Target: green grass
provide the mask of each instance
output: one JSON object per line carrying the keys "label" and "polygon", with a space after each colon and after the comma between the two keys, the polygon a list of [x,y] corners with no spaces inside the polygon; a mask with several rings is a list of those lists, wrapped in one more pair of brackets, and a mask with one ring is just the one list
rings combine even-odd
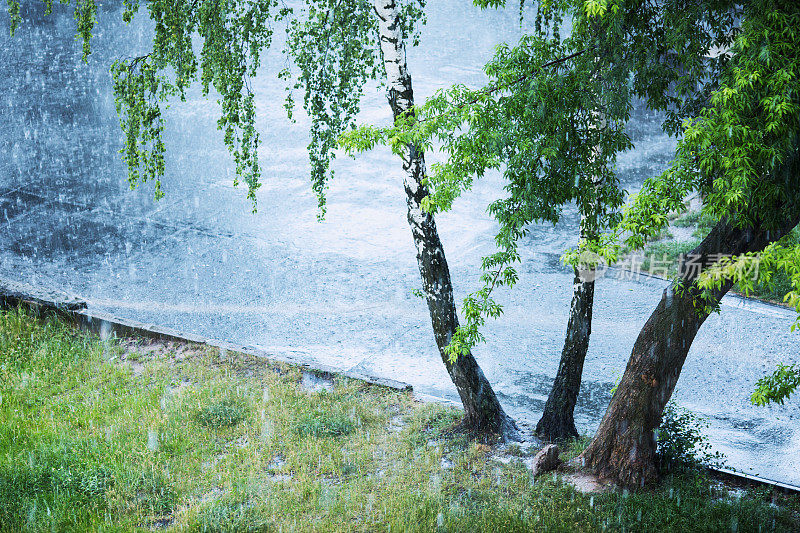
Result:
{"label": "green grass", "polygon": [[[698,240],[687,242],[684,247],[683,243],[657,242],[647,247],[645,253],[649,254],[651,250],[657,253],[657,258],[661,257],[660,252],[665,252],[677,262],[677,256],[690,250],[701,240],[706,237],[715,224],[715,220],[708,215],[699,211],[691,211],[673,220],[672,225],[680,227],[694,227],[693,237]],[[781,270],[774,273],[769,283],[765,282],[756,284],[748,296],[779,303],[782,303],[785,295],[793,289],[791,281],[785,272]],[[800,244],[800,227],[796,227],[785,239],[787,245],[795,245]],[[732,291],[742,293],[738,285],[734,285]],[[643,270],[649,270],[649,259],[646,259],[647,266],[643,266]],[[669,274],[671,275],[675,273],[674,268]]]}
{"label": "green grass", "polygon": [[681,256],[690,253],[699,243],[699,241],[688,241],[668,240],[654,242],[647,245],[642,253],[641,264],[641,270],[647,272],[666,277],[671,277],[677,275],[680,262]]}
{"label": "green grass", "polygon": [[[716,222],[709,216],[699,211],[691,211],[677,217],[671,224],[678,227],[694,228],[692,240],[687,241],[667,240],[662,236],[646,246],[642,253],[641,267],[642,271],[669,277],[676,275],[681,254],[686,254],[696,247],[709,232]],[[792,290],[791,281],[784,271],[776,271],[769,282],[757,283],[748,296],[770,301],[781,303],[785,295]],[[786,239],[788,245],[800,243],[800,227],[794,229]],[[734,284],[733,291],[741,293],[739,286]]]}
{"label": "green grass", "polygon": [[247,415],[247,407],[245,403],[235,398],[224,398],[217,401],[209,402],[197,408],[193,414],[193,418],[196,422],[205,427],[218,429],[231,427],[235,426],[244,420]]}
{"label": "green grass", "polygon": [[[223,359],[214,348],[191,347],[177,356],[168,349],[132,351],[103,343],[53,319],[39,320],[19,310],[0,313],[0,531],[288,531],[720,531],[797,530],[796,508],[771,509],[762,493],[746,494],[740,501],[727,498],[702,477],[675,477],[656,488],[632,494],[581,495],[552,475],[533,480],[523,462],[529,452],[513,447],[508,465],[491,460],[492,448],[445,435],[459,415],[453,408],[415,402],[411,395],[337,377],[333,391],[311,392],[302,389],[300,369],[229,352]],[[567,453],[578,454],[581,444],[575,444]]]}

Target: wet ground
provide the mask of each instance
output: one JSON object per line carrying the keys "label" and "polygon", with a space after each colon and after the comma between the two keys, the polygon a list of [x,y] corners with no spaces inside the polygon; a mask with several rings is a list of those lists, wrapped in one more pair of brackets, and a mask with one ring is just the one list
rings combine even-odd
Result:
{"label": "wet ground", "polygon": [[[258,213],[253,215],[244,190],[232,188],[232,164],[215,127],[217,104],[194,94],[168,111],[166,197],[155,204],[150,185],[129,192],[119,155],[120,137],[107,70],[114,58],[143,53],[150,35],[143,19],[126,29],[114,9],[102,10],[89,63],[82,65],[70,13],[60,11],[46,19],[35,8],[23,8],[28,21],[13,39],[1,31],[0,104],[0,277],[69,290],[89,302],[91,309],[303,358],[344,369],[357,369],[411,383],[420,394],[456,399],[436,351],[424,302],[410,294],[419,284],[412,241],[406,222],[401,165],[386,151],[376,151],[357,160],[337,159],[337,178],[328,190],[328,218],[320,224],[307,178],[305,122],[287,125],[282,107],[283,93],[273,75],[284,63],[278,51],[267,58],[265,72],[254,84],[259,108],[264,184],[258,194]],[[787,405],[759,409],[748,402],[756,380],[782,362],[798,361],[797,338],[788,332],[794,315],[790,311],[727,296],[720,313],[707,320],[693,346],[676,391],[678,403],[708,418],[712,445],[726,454],[731,467],[800,486],[800,402],[793,398]],[[575,210],[567,208],[558,227],[535,226],[524,244],[519,287],[502,295],[506,316],[486,329],[487,341],[475,353],[509,411],[526,426],[535,425],[556,370],[567,319],[573,277],[557,261],[562,249],[576,239]],[[666,282],[651,278],[629,279],[612,270],[597,283],[594,326],[576,418],[582,431],[591,432],[599,422],[615,381],[621,376],[636,335],[658,300]],[[419,98],[453,82],[481,83],[480,65],[490,56],[493,44],[517,36],[517,12],[480,14],[468,1],[433,2],[421,47],[409,51],[409,64]],[[477,286],[479,258],[492,250],[494,225],[484,209],[503,184],[496,176],[485,179],[438,221],[459,298]],[[638,109],[630,131],[638,149],[620,159],[619,171],[629,191],[667,165],[674,144],[659,131],[658,118]],[[391,115],[381,93],[367,90],[362,120],[387,123]]]}

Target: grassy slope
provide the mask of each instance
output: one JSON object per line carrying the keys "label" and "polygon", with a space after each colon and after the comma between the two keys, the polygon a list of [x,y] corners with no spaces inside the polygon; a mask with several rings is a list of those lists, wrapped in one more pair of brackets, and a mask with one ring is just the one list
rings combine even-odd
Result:
{"label": "grassy slope", "polygon": [[672,478],[659,488],[634,494],[582,495],[551,477],[533,479],[521,460],[503,464],[490,459],[490,447],[441,437],[441,430],[457,419],[457,410],[416,402],[407,394],[338,378],[332,392],[310,392],[302,389],[300,370],[236,354],[220,354],[213,349],[180,345],[130,350],[100,342],[54,320],[40,321],[18,310],[0,313],[0,531],[60,531],[160,529],[202,531],[367,531],[446,530],[644,531],[792,530],[798,526],[786,509],[776,510],[763,503],[764,494],[749,495],[739,500],[721,499],[702,477]]}
{"label": "grassy slope", "polygon": [[[680,256],[693,250],[710,231],[715,222],[697,211],[691,211],[676,218],[671,224],[678,227],[694,229],[691,240],[676,240],[666,234],[663,240],[657,240],[647,245],[642,252],[641,271],[663,276],[676,276]],[[783,270],[775,272],[769,283],[764,282],[755,285],[753,290],[748,296],[776,303],[783,303],[783,298],[792,289],[791,280]],[[787,244],[795,244],[800,242],[800,226],[787,237]],[[743,294],[739,289],[738,285],[734,285],[732,291]]]}

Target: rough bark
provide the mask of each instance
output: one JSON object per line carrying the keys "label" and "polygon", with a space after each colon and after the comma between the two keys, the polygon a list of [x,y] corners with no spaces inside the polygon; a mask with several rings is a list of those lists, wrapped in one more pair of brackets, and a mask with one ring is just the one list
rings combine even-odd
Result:
{"label": "rough bark", "polygon": [[[594,279],[597,273],[593,267],[582,271],[574,270],[573,293],[566,335],[558,370],[541,418],[537,424],[536,433],[542,438],[553,441],[565,440],[580,437],[574,422],[574,410],[579,392],[584,364],[590,340],[594,297]],[[592,227],[591,223],[584,215],[580,222],[580,240],[590,239],[596,236],[597,228]],[[597,127],[602,129],[606,128],[604,111],[601,105],[592,115],[598,120]],[[603,185],[602,176],[593,176],[593,187],[598,191]],[[595,145],[592,158],[596,161],[602,156],[601,148]],[[595,208],[599,211],[601,206],[595,203]]]}
{"label": "rough bark", "polygon": [[[655,429],[659,427],[664,408],[673,392],[692,342],[708,314],[694,303],[702,297],[694,282],[700,273],[695,270],[684,275],[682,279],[666,288],[659,303],[643,327],[634,345],[627,367],[593,440],[580,457],[583,464],[600,477],[612,480],[623,486],[638,487],[657,480]],[[689,257],[702,257],[702,268],[709,266],[719,254],[738,255],[747,252],[757,252],[789,232],[800,220],[800,212],[797,202],[775,208],[785,209],[785,223],[769,230],[757,224],[751,229],[733,227],[724,221],[718,224]],[[706,302],[716,306],[732,284],[727,283],[712,293]]]}
{"label": "rough bark", "polygon": [[574,289],[566,336],[556,377],[545,406],[543,414],[536,427],[536,432],[539,437],[553,441],[579,437],[574,421],[574,411],[580,387],[584,362],[588,349],[591,332],[592,314],[594,294],[594,280],[582,278],[576,269],[573,284]]}
{"label": "rough bark", "polygon": [[[504,411],[495,393],[472,354],[461,355],[455,362],[451,362],[445,350],[459,325],[449,270],[434,218],[431,214],[424,212],[421,207],[422,199],[429,194],[424,185],[425,169],[424,153],[411,143],[403,155],[405,172],[404,185],[407,196],[408,219],[417,253],[417,260],[437,345],[444,364],[460,396],[464,408],[463,429],[478,435],[498,435],[504,438],[514,437],[517,432],[517,425]],[[378,18],[381,47],[388,85],[388,99],[395,119],[413,107],[414,99],[411,78],[407,70],[405,50],[401,28],[399,7],[396,0],[375,0],[374,8]]]}

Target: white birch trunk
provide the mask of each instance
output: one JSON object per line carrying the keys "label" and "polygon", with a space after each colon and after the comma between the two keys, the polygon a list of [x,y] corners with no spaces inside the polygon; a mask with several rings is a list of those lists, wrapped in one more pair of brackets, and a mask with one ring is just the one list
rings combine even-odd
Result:
{"label": "white birch trunk", "polygon": [[[423,182],[426,173],[424,155],[415,145],[409,145],[403,156],[404,184],[407,197],[408,219],[417,253],[417,259],[437,345],[446,368],[461,398],[465,412],[463,428],[475,434],[496,434],[506,438],[516,435],[516,425],[504,412],[492,388],[472,354],[462,355],[452,364],[445,350],[458,326],[458,320],[449,270],[433,216],[424,212],[421,207],[422,200],[428,193]],[[401,29],[400,10],[396,0],[375,0],[374,7],[378,19],[381,48],[388,86],[388,98],[395,120],[414,106],[411,78],[407,70],[405,47]]]}

